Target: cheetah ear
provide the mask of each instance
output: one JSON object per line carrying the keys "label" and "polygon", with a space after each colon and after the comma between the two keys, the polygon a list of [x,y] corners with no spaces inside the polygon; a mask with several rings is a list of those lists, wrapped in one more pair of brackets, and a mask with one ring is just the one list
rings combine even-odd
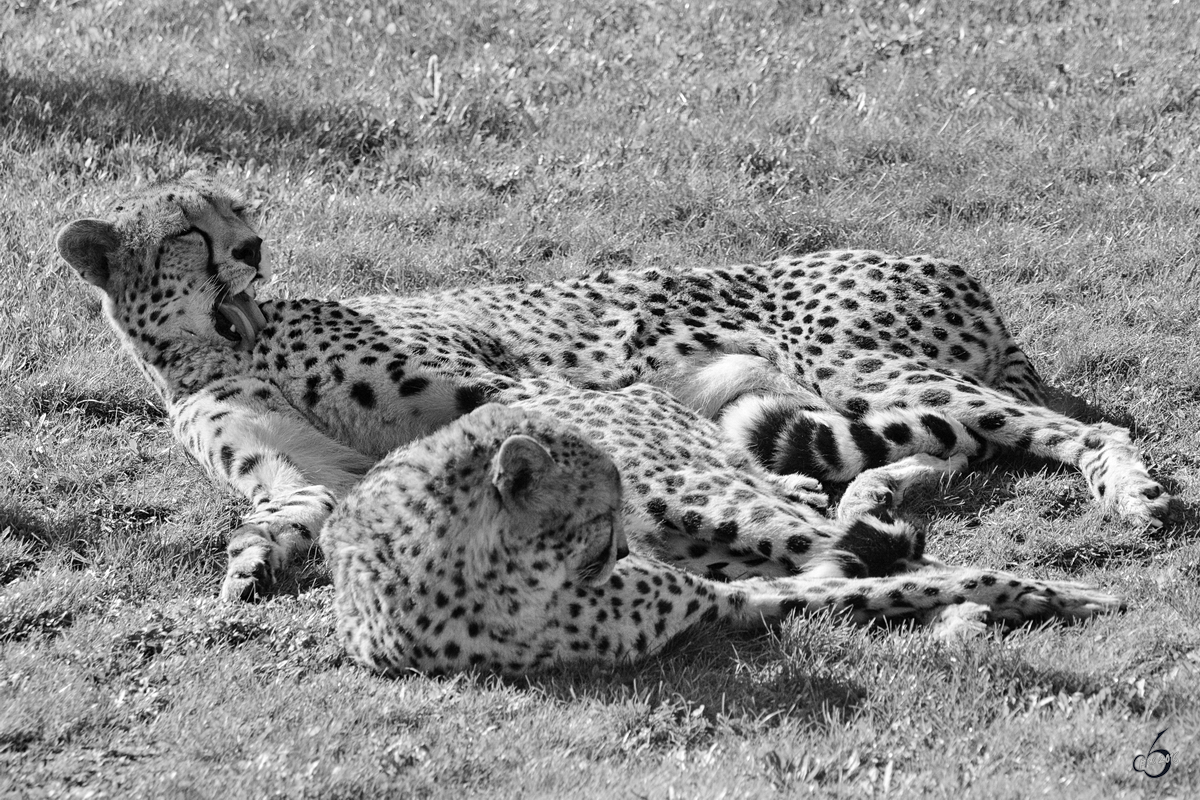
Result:
{"label": "cheetah ear", "polygon": [[492,481],[506,502],[527,502],[533,495],[542,479],[555,465],[555,461],[545,447],[536,440],[526,435],[513,435],[504,441],[493,460]]}
{"label": "cheetah ear", "polygon": [[109,278],[109,255],[117,249],[119,241],[115,229],[110,223],[97,219],[78,219],[61,228],[58,234],[56,244],[59,253],[87,282],[106,290]]}

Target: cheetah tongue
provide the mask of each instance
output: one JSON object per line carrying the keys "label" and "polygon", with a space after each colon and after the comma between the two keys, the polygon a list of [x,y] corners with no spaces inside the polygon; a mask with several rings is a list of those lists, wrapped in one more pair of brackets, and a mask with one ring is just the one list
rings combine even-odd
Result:
{"label": "cheetah tongue", "polygon": [[266,325],[266,320],[259,307],[251,297],[243,292],[236,295],[229,295],[217,305],[217,310],[234,328],[240,337],[239,348],[247,351],[251,350],[255,342],[257,333]]}

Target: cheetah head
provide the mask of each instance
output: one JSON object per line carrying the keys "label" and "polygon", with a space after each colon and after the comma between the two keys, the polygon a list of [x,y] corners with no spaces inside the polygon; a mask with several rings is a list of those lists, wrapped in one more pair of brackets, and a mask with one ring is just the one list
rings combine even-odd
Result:
{"label": "cheetah head", "polygon": [[271,276],[262,252],[262,240],[247,221],[245,204],[230,190],[209,177],[191,171],[178,180],[155,185],[117,205],[107,219],[78,219],[61,228],[56,240],[59,254],[89,283],[101,290],[105,312],[113,326],[139,350],[159,351],[173,346],[237,347],[249,351],[266,321],[254,298],[255,282]]}
{"label": "cheetah head", "polygon": [[495,563],[498,553],[503,561],[524,563],[537,573],[562,569],[568,581],[592,585],[608,580],[616,561],[628,553],[623,526],[620,476],[611,459],[582,436],[543,415],[492,404],[475,411],[470,417],[483,421],[501,434],[492,439],[486,496],[481,501],[483,512],[494,523],[487,527],[495,534],[475,537],[473,560],[480,565]]}

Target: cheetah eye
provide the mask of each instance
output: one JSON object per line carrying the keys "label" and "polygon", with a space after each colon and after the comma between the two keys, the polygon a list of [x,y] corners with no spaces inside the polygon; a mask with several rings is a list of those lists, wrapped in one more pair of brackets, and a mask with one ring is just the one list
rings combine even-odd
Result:
{"label": "cheetah eye", "polygon": [[237,202],[231,205],[230,208],[231,213],[239,219],[249,224],[253,224],[257,221],[260,205],[256,203]]}
{"label": "cheetah eye", "polygon": [[198,228],[193,227],[169,235],[163,238],[170,240],[176,240],[185,238],[194,234],[201,234]]}

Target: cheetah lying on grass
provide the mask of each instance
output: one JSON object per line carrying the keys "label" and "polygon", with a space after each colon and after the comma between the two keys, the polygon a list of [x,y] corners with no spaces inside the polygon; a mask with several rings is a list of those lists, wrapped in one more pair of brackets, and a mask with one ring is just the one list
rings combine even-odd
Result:
{"label": "cheetah lying on grass", "polygon": [[636,383],[656,384],[705,417],[720,418],[725,437],[774,471],[839,482],[913,454],[982,456],[1002,446],[1077,466],[1097,500],[1138,524],[1159,524],[1170,499],[1149,475],[1125,430],[1083,424],[1043,407],[1044,386],[982,288],[958,266],[924,256],[900,258],[865,252],[820,253],[757,264],[685,271],[627,270],[543,285],[470,288],[416,297],[368,297],[339,302],[255,299],[256,287],[270,276],[260,241],[234,193],[193,173],[123,200],[105,219],[77,219],[58,232],[58,252],[101,294],[105,316],[167,406],[177,437],[212,476],[251,499],[254,507],[230,539],[222,597],[252,599],[267,594],[290,562],[306,553],[334,504],[385,453],[450,424],[528,376],[550,378],[582,388],[614,390]]}
{"label": "cheetah lying on grass", "polygon": [[[1021,579],[1002,572],[920,565],[920,543],[898,532],[880,533],[896,496],[914,481],[955,467],[924,454],[863,472],[849,486],[843,506],[849,515],[811,527],[782,501],[780,486],[751,466],[730,470],[714,425],[673,407],[670,396],[637,386],[604,399],[617,416],[591,409],[594,392],[572,402],[569,388],[517,402],[515,407],[490,404],[384,458],[337,508],[324,527],[321,542],[333,569],[338,630],[353,660],[387,675],[413,670],[434,673],[472,669],[514,675],[563,663],[619,664],[656,652],[675,636],[702,622],[722,621],[740,627],[760,626],[794,611],[833,610],[859,623],[911,618],[946,628],[978,628],[986,617],[1015,622],[1044,617],[1080,618],[1117,609],[1118,600],[1079,584]],[[673,548],[689,541],[699,546],[724,546],[732,557],[786,550],[792,577],[714,581],[674,567],[652,556],[683,561]],[[622,500],[622,479],[612,458],[563,422],[580,422],[613,453],[631,429],[623,420],[649,407],[662,432],[665,471],[653,472],[635,457],[632,474],[622,463],[625,480],[648,483],[648,490]],[[688,509],[695,523],[663,536],[663,526],[645,518],[640,499],[647,494]],[[880,577],[832,577],[846,560],[833,552],[858,546],[878,565],[895,556]],[[753,534],[723,542],[722,525],[750,518]],[[679,492],[698,488],[707,480],[706,502],[688,502]],[[680,522],[669,505],[661,510],[673,529]],[[804,547],[789,547],[789,532],[804,540]],[[671,487],[674,476],[682,474],[685,487]],[[634,554],[626,555],[625,525]],[[861,551],[848,557],[861,567]]]}

